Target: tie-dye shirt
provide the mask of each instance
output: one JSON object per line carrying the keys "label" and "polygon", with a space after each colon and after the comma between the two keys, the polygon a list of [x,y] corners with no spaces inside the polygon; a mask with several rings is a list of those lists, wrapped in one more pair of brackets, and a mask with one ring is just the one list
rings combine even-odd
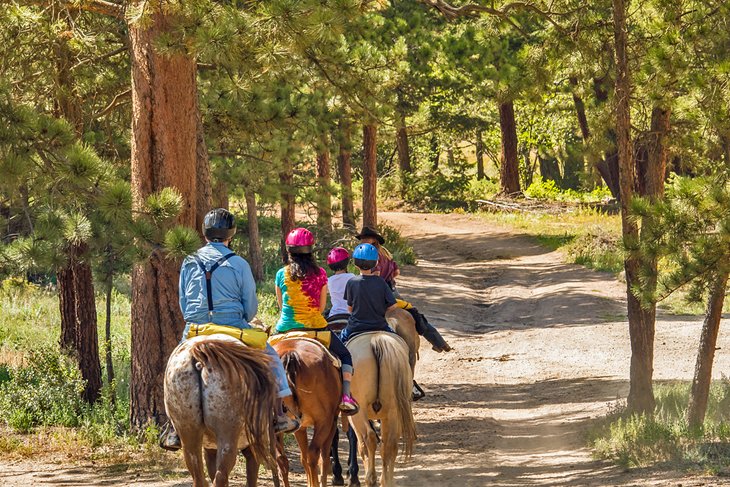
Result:
{"label": "tie-dye shirt", "polygon": [[319,268],[319,272],[308,276],[303,280],[294,281],[290,276],[288,265],[278,271],[275,278],[276,286],[280,288],[282,293],[282,308],[280,317],[275,328],[275,332],[285,332],[290,330],[306,328],[313,329],[325,328],[328,324],[320,311],[320,303],[322,288],[327,285],[327,277],[326,272],[323,268]]}

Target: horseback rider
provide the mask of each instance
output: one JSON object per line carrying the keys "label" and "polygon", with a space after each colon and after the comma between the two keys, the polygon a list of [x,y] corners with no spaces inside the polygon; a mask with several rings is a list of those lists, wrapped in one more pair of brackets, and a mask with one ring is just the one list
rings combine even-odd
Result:
{"label": "horseback rider", "polygon": [[356,235],[357,239],[364,243],[370,244],[376,248],[378,254],[376,266],[372,269],[373,273],[380,276],[388,285],[397,299],[398,307],[406,310],[412,315],[415,321],[417,332],[427,340],[436,352],[447,352],[452,350],[452,348],[433,325],[429,323],[425,316],[421,313],[410,303],[402,299],[396,288],[396,283],[395,279],[400,275],[400,270],[389,251],[384,247],[385,241],[384,237],[371,227],[365,226],[360,233]]}
{"label": "horseback rider", "polygon": [[[235,217],[227,210],[219,208],[212,210],[206,214],[202,228],[207,244],[185,259],[182,264],[179,282],[179,302],[186,324],[182,337],[182,342],[186,340],[192,325],[212,323],[242,329],[252,328],[249,322],[257,314],[258,306],[255,282],[248,262],[229,249],[230,243],[236,232]],[[293,432],[299,428],[299,421],[284,413],[283,406],[284,402],[293,407],[292,392],[289,387],[285,371],[278,355],[268,343],[264,352],[271,358],[271,364],[278,387],[278,399],[276,403],[275,432]],[[172,430],[162,444],[164,448],[171,449],[179,449],[181,445],[176,433]]]}
{"label": "horseback rider", "polygon": [[331,303],[331,307],[327,316],[327,321],[333,331],[340,331],[346,325],[350,315],[344,295],[346,285],[349,280],[356,276],[348,271],[348,266],[350,259],[350,254],[344,247],[337,247],[330,250],[327,257],[327,261],[328,267],[335,273],[328,278],[328,287]]}
{"label": "horseback rider", "polygon": [[[275,327],[275,333],[284,333],[297,330],[320,331],[327,330],[327,322],[322,314],[327,303],[328,282],[325,270],[317,265],[313,255],[314,237],[310,231],[304,228],[295,228],[288,235],[285,241],[289,263],[278,271],[275,278],[277,302],[281,310],[281,315]],[[343,413],[354,414],[359,409],[357,403],[350,394],[350,383],[353,372],[351,355],[340,339],[332,332],[329,346],[329,350],[340,359],[342,366],[343,393],[339,408]]]}
{"label": "horseback rider", "polygon": [[357,334],[374,331],[384,331],[393,332],[385,318],[387,312],[398,307],[392,289],[373,271],[378,261],[378,251],[373,245],[365,243],[357,246],[353,252],[355,266],[360,270],[360,275],[353,277],[347,281],[344,294],[350,315],[348,323],[341,335],[342,340],[346,342]]}

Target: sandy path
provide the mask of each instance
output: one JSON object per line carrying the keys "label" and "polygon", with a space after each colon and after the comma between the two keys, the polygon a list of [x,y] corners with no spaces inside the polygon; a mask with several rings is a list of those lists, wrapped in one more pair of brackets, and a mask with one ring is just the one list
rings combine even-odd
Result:
{"label": "sandy path", "polygon": [[[416,376],[429,395],[414,406],[419,434],[414,460],[398,465],[395,472],[400,486],[490,486],[721,485],[716,478],[683,478],[681,474],[645,471],[624,472],[606,463],[593,461],[581,435],[592,419],[605,413],[611,402],[626,395],[630,352],[623,300],[624,289],[613,276],[562,263],[562,256],[538,245],[532,240],[489,225],[476,218],[460,215],[433,215],[385,213],[380,218],[399,227],[412,241],[419,255],[419,266],[406,268],[398,284],[403,295],[415,303],[443,332],[456,351],[439,355],[423,344]],[[188,480],[162,481],[134,474],[100,474],[87,467],[0,463],[0,485],[113,485],[190,486]],[[658,380],[691,379],[700,323],[697,319],[660,316],[657,325],[655,376]],[[720,351],[716,360],[716,374],[728,370],[730,359]],[[718,346],[727,350],[730,339],[721,335]],[[306,485],[299,475],[293,485]],[[239,477],[232,484],[244,485]],[[36,473],[24,473],[31,467]]]}

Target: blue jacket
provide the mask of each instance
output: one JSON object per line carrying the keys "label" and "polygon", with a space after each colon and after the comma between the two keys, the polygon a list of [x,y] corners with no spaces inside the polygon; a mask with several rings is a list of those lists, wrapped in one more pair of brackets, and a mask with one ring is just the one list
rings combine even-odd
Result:
{"label": "blue jacket", "polygon": [[[209,322],[242,328],[249,328],[248,322],[256,315],[258,307],[255,282],[249,264],[239,256],[233,256],[217,268],[212,274],[211,282],[214,310],[212,316],[209,316],[205,275],[192,255],[188,256],[182,263],[179,284],[179,302],[186,323],[204,324]],[[219,259],[232,251],[221,243],[212,242],[198,250],[197,254],[208,270]]]}

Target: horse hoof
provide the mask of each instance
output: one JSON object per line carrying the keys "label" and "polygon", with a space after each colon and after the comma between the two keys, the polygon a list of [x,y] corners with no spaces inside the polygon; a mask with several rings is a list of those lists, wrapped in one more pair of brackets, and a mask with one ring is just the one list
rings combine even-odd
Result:
{"label": "horse hoof", "polygon": [[344,480],[344,478],[340,476],[341,477],[333,477],[332,484],[334,486],[343,486],[345,485]]}

